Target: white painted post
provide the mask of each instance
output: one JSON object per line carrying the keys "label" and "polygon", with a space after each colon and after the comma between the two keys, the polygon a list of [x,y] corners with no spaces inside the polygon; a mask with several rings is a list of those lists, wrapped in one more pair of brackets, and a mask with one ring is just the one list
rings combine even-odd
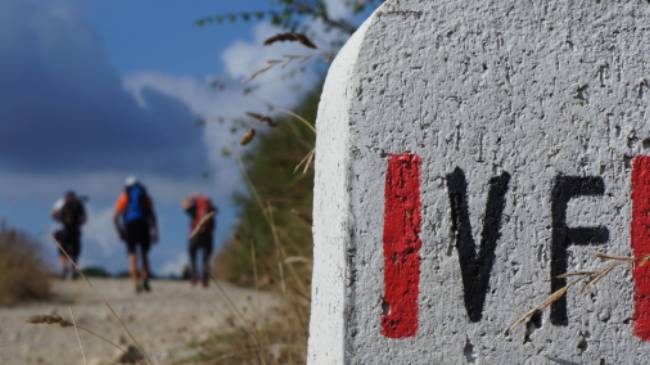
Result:
{"label": "white painted post", "polygon": [[521,315],[567,283],[556,276],[569,271],[585,271],[604,266],[590,254],[595,251],[640,258],[650,254],[650,156],[650,4],[644,0],[553,0],[534,2],[522,0],[389,0],[366,21],[336,58],[327,77],[318,116],[314,220],[314,269],[309,347],[309,364],[647,364],[650,352],[650,265],[615,269],[587,295],[579,295],[579,287],[570,288],[565,298],[509,335],[505,330]]}

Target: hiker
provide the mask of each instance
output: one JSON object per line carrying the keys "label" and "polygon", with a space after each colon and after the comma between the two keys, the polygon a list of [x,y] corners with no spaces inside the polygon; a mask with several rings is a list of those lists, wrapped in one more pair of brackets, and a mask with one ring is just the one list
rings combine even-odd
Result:
{"label": "hiker", "polygon": [[[196,285],[200,278],[204,287],[208,287],[210,275],[210,260],[213,247],[213,235],[215,228],[215,217],[217,209],[208,197],[200,194],[195,194],[184,199],[182,203],[182,207],[191,218],[190,231],[190,235],[188,243],[188,249],[190,261],[190,272],[192,286]],[[198,251],[202,251],[202,275],[199,275],[196,262]]]}
{"label": "hiker", "polygon": [[82,199],[78,197],[74,191],[70,190],[63,195],[65,196],[56,201],[50,214],[52,219],[60,223],[61,227],[53,232],[53,238],[59,245],[58,249],[59,259],[62,269],[61,279],[66,279],[70,272],[72,279],[76,279],[78,274],[73,265],[69,263],[68,256],[76,266],[81,249],[81,227],[86,221],[86,213]]}
{"label": "hiker", "polygon": [[[148,255],[151,243],[156,244],[158,237],[157,224],[152,201],[145,188],[135,177],[127,177],[125,184],[125,189],[119,196],[115,204],[114,223],[121,240],[126,243],[128,253],[129,273],[137,294],[143,291],[152,291],[149,282],[150,269]],[[138,269],[137,251],[139,251],[141,260],[141,270]]]}

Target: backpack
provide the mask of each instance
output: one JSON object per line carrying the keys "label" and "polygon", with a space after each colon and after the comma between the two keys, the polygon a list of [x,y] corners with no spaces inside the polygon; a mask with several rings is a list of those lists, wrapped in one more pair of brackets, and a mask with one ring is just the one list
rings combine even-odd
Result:
{"label": "backpack", "polygon": [[[192,226],[192,230],[196,227],[203,218],[205,216],[211,212],[214,212],[215,210],[210,199],[204,196],[199,196],[194,199],[195,209],[195,214]],[[214,216],[207,221],[205,223],[202,228],[204,232],[211,232],[214,228],[214,220],[215,222]]]}
{"label": "backpack", "polygon": [[127,200],[127,204],[123,216],[124,223],[130,223],[136,221],[145,220],[148,218],[149,208],[147,201],[147,194],[146,189],[142,186],[137,184],[126,188]]}
{"label": "backpack", "polygon": [[73,200],[66,201],[60,210],[58,214],[60,222],[66,227],[77,227],[81,225],[81,222],[83,213],[83,209],[80,202],[77,199]]}

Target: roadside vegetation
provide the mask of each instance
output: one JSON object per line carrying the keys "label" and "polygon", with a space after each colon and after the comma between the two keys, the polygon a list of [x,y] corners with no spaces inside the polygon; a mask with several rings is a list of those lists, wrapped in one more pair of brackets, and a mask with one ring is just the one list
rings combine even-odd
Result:
{"label": "roadside vegetation", "polygon": [[40,256],[37,242],[25,234],[2,224],[0,228],[0,305],[14,305],[22,302],[47,299],[50,294],[50,280],[47,268]]}
{"label": "roadside vegetation", "polygon": [[[278,126],[258,135],[257,142],[242,158],[242,166],[248,187],[246,195],[239,195],[235,198],[241,210],[240,218],[231,240],[218,252],[215,265],[217,278],[237,284],[251,286],[255,284],[266,287],[282,283],[278,281],[280,272],[279,260],[288,260],[302,275],[309,272],[297,265],[311,257],[311,219],[313,176],[312,165],[306,166],[315,142],[315,134],[311,129],[292,116],[274,119]],[[295,112],[311,123],[315,118],[320,90],[309,95]]]}
{"label": "roadside vegetation", "polygon": [[216,336],[201,344],[200,363],[211,364],[305,364],[309,313],[312,252],[311,218],[313,186],[313,172],[312,159],[316,133],[303,122],[314,123],[320,92],[320,87],[304,99],[303,103],[293,112],[304,120],[289,115],[273,119],[277,126],[259,135],[257,141],[243,158],[241,163],[249,190],[248,194],[236,197],[242,212],[233,237],[218,253],[215,262],[215,273],[218,279],[274,292],[283,299],[283,303],[274,314],[261,318],[252,318],[233,309],[229,323],[232,330],[230,334]]}
{"label": "roadside vegetation", "polygon": [[[274,315],[256,318],[231,306],[228,333],[220,329],[219,334],[198,345],[199,354],[186,363],[215,364],[306,364],[312,265],[312,225],[313,167],[316,113],[321,91],[321,84],[305,96],[302,103],[291,112],[276,110],[273,117],[247,112],[246,115],[271,127],[257,134],[255,129],[248,130],[241,139],[242,145],[251,142],[249,151],[239,160],[248,193],[235,197],[241,213],[232,238],[216,255],[214,266],[216,279],[275,293],[283,302]],[[309,49],[318,49],[317,53],[307,56],[285,55],[278,59],[267,60],[266,66],[257,71],[247,80],[250,89],[255,91],[255,83],[250,83],[261,74],[278,67],[282,68],[314,62],[326,68],[349,35],[355,31],[359,18],[381,4],[384,0],[364,0],[344,1],[353,16],[346,19],[332,19],[328,10],[328,3],[323,0],[271,0],[270,4],[274,10],[209,16],[196,20],[199,27],[227,22],[267,20],[284,32],[267,39],[264,44],[270,46],[278,42],[297,42]],[[334,35],[326,44],[317,44],[323,40],[314,30],[319,23]],[[289,73],[298,79],[301,74]],[[316,35],[314,42],[309,38]]]}

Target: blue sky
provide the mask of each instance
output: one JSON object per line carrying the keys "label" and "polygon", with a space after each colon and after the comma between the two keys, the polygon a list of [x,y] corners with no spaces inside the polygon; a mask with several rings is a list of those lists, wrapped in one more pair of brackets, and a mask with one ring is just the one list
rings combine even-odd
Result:
{"label": "blue sky", "polygon": [[111,61],[116,68],[125,73],[154,69],[176,75],[187,75],[200,76],[223,72],[223,66],[218,53],[227,47],[236,39],[251,39],[251,23],[238,22],[217,26],[197,27],[193,20],[209,15],[243,11],[249,11],[269,8],[268,1],[260,0],[229,1],[217,0],[192,0],[190,5],[186,0],[169,0],[164,2],[164,7],[159,0],[113,0],[109,1],[91,0],[86,7],[85,12],[94,29],[100,34],[104,45],[109,51]]}
{"label": "blue sky", "polygon": [[[89,221],[84,230],[82,264],[103,266],[114,272],[126,269],[125,249],[115,234],[111,223],[112,206],[127,175],[135,174],[146,184],[154,199],[161,225],[161,243],[151,252],[155,272],[167,274],[179,270],[186,261],[185,249],[188,221],[179,205],[183,196],[198,190],[212,196],[221,211],[218,221],[217,243],[228,237],[237,215],[230,196],[243,186],[235,161],[220,154],[224,148],[238,155],[245,151],[237,145],[241,130],[231,134],[232,124],[214,122],[218,117],[239,118],[247,111],[264,111],[266,102],[289,108],[321,78],[314,66],[298,79],[283,79],[284,70],[274,70],[258,78],[260,86],[252,97],[241,95],[242,81],[271,59],[287,54],[309,54],[305,49],[291,43],[264,48],[261,41],[278,31],[266,23],[239,23],[197,27],[193,20],[206,15],[268,8],[268,1],[178,0],[144,0],[3,0],[0,4],[0,168],[0,219],[42,240],[46,257],[51,261],[56,257],[53,245],[47,238],[53,226],[47,215],[54,201],[70,188],[89,196]],[[350,16],[341,5],[345,0],[331,0],[331,13],[338,17]],[[320,41],[342,36],[321,30],[316,23],[315,40]],[[230,88],[216,91],[210,84],[216,78]],[[198,117],[211,121],[203,129],[194,125]]]}

